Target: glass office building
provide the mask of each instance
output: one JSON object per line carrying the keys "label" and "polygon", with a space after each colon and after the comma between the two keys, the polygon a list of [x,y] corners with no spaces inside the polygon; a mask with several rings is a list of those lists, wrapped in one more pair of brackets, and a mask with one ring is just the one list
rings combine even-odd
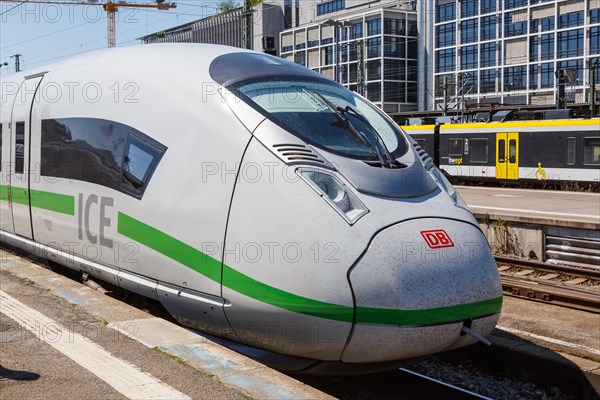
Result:
{"label": "glass office building", "polygon": [[[589,101],[590,81],[590,67],[596,62],[600,63],[600,0],[436,0],[432,21],[428,25],[433,27],[434,34],[433,69],[433,89],[436,109],[441,107],[445,92],[452,106],[477,103],[523,104],[542,105],[555,104],[557,96],[557,75],[564,76],[565,84],[566,103],[583,103]],[[595,76],[596,84],[600,83],[599,72]]]}
{"label": "glass office building", "polygon": [[417,109],[418,79],[418,34],[416,6],[414,2],[387,2],[388,7],[352,7],[354,12],[341,12],[349,3],[341,0],[334,1],[318,3],[316,9],[305,10],[314,13],[319,22],[308,23],[283,32],[280,37],[281,48],[280,53],[282,57],[312,69],[367,97],[390,114]]}

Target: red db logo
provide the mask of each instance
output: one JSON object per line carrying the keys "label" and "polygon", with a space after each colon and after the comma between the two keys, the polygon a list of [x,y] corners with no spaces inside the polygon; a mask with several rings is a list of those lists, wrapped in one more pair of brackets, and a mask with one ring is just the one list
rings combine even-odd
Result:
{"label": "red db logo", "polygon": [[422,236],[425,240],[430,248],[434,249],[441,248],[454,247],[454,244],[447,233],[443,230],[429,230],[425,231],[420,232]]}

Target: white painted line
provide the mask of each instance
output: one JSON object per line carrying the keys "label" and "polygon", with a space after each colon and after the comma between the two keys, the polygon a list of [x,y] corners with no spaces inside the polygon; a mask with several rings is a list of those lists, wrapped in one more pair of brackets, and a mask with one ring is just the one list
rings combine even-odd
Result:
{"label": "white painted line", "polygon": [[508,188],[495,188],[491,187],[469,186],[458,186],[458,185],[454,187],[460,191],[462,190],[487,191],[496,191],[507,192],[511,191],[516,192],[520,192],[525,194],[530,193],[538,193],[554,195],[554,194],[561,195],[586,196],[591,196],[600,197],[600,194],[596,193],[583,192],[561,191],[550,190],[530,189]]}
{"label": "white painted line", "polygon": [[568,342],[558,339],[543,336],[532,333],[526,332],[511,328],[497,325],[497,329],[498,328],[504,331],[514,334],[518,336],[524,336],[545,341],[546,342],[573,349],[576,349],[600,356],[600,350],[581,345]]}
{"label": "white painted line", "polygon": [[97,344],[74,332],[68,330],[56,322],[35,310],[27,306],[0,290],[0,312],[11,318],[28,330],[44,342],[50,345],[104,381],[126,397],[130,399],[190,399],[189,397],[148,374],[141,371],[135,366],[113,356]]}
{"label": "white painted line", "polygon": [[468,204],[469,208],[478,208],[497,211],[504,211],[524,213],[538,214],[558,216],[563,216],[583,218],[600,218],[600,215],[582,214],[561,213],[550,211],[545,211],[531,210],[510,208],[494,207],[488,206],[476,205]]}

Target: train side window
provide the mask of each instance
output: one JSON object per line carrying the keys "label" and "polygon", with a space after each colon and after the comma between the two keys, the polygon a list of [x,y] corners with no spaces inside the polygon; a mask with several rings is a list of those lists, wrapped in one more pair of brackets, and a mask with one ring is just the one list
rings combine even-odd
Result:
{"label": "train side window", "polygon": [[41,157],[41,175],[46,176],[87,182],[116,190],[140,199],[157,164],[165,151],[166,147],[131,127],[114,121],[91,118],[63,118],[42,120]]}
{"label": "train side window", "polygon": [[16,122],[16,135],[15,140],[16,138],[15,157],[15,173],[22,174],[24,171],[24,164],[25,142],[25,122]]}
{"label": "train side window", "polygon": [[462,156],[463,154],[463,139],[450,138],[449,140],[448,138],[448,155],[451,156]]}
{"label": "train side window", "polygon": [[584,165],[600,165],[600,137],[592,137],[583,139],[584,155]]}
{"label": "train side window", "polygon": [[138,198],[141,198],[154,171],[164,152],[166,147],[144,135],[134,132],[129,132],[125,149],[123,161],[122,186],[124,191]]}
{"label": "train side window", "polygon": [[509,163],[516,163],[516,152],[517,154],[516,145],[516,140],[512,139],[509,142]]}
{"label": "train side window", "polygon": [[504,163],[505,161],[505,147],[506,143],[504,139],[502,139],[498,141],[498,163]]}
{"label": "train side window", "polygon": [[471,152],[470,157],[470,161],[474,163],[488,163],[488,139],[481,138],[479,139],[472,139],[470,142],[470,150]]}
{"label": "train side window", "polygon": [[567,165],[574,165],[576,162],[576,138],[574,137],[571,137],[567,138],[567,152],[566,156],[567,160]]}

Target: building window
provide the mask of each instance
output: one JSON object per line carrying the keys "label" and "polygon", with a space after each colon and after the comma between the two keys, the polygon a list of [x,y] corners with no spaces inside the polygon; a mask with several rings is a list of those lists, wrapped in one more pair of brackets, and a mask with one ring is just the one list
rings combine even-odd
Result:
{"label": "building window", "polygon": [[481,29],[480,33],[482,41],[496,39],[496,16],[490,16],[481,18]]}
{"label": "building window", "polygon": [[531,37],[530,38],[530,55],[529,59],[534,62],[538,60],[539,54],[539,37],[537,36],[533,36]]}
{"label": "building window", "polygon": [[408,83],[407,86],[407,102],[410,103],[417,103],[418,99],[418,87],[416,83]]}
{"label": "building window", "polygon": [[497,11],[496,10],[496,0],[481,0],[481,14],[485,14],[489,13]]}
{"label": "building window", "polygon": [[300,65],[305,66],[306,66],[306,55],[305,51],[303,51],[296,53],[294,56],[294,62]]}
{"label": "building window", "polygon": [[379,82],[375,82],[373,83],[368,83],[367,86],[367,99],[373,102],[377,102],[381,101],[381,83]]}
{"label": "building window", "polygon": [[367,58],[376,58],[381,56],[381,37],[377,37],[373,38],[367,39]]}
{"label": "building window", "polygon": [[436,4],[436,22],[441,22],[448,21],[456,19],[456,5],[454,1],[450,3],[442,4]]}
{"label": "building window", "polygon": [[439,47],[444,47],[456,45],[456,23],[451,23],[442,25],[436,27],[437,32],[436,37],[436,41],[437,41],[436,45],[439,49]]}
{"label": "building window", "polygon": [[463,0],[459,3],[461,3],[461,17],[464,18],[468,17],[475,16],[478,14],[478,6],[479,0]]}
{"label": "building window", "polygon": [[384,34],[397,35],[405,35],[406,29],[405,19],[400,19],[384,18]]}
{"label": "building window", "polygon": [[555,26],[555,20],[554,16],[552,16],[541,19],[541,23],[542,31],[543,32],[554,30]]}
{"label": "building window", "polygon": [[590,23],[592,24],[596,23],[600,23],[600,8],[595,8],[597,9],[592,9],[589,11],[590,15]]}
{"label": "building window", "polygon": [[473,69],[477,68],[478,56],[477,45],[470,46],[466,46],[461,48],[461,69]]}
{"label": "building window", "polygon": [[483,67],[490,67],[496,65],[496,43],[485,43],[481,45],[480,66]]}
{"label": "building window", "polygon": [[381,79],[381,61],[379,60],[374,60],[372,61],[368,61],[367,64],[367,79],[370,80],[376,80]]}
{"label": "building window", "polygon": [[384,36],[384,57],[392,57],[405,58],[406,56],[405,43],[405,39],[396,37]]}
{"label": "building window", "polygon": [[583,54],[583,29],[576,29],[578,30],[573,30],[561,32],[558,33],[558,58],[562,58],[582,56]]}
{"label": "building window", "polygon": [[293,51],[294,47],[290,45],[291,46],[283,46],[282,49],[282,53],[289,52]]}
{"label": "building window", "polygon": [[537,89],[538,83],[538,65],[530,65],[529,72],[529,85],[528,85],[530,89]]}
{"label": "building window", "polygon": [[415,20],[408,20],[407,23],[407,36],[417,37],[418,35],[418,30],[417,21]]}
{"label": "building window", "polygon": [[409,60],[408,62],[407,60],[407,80],[410,81],[417,81],[418,79],[418,62]]}
{"label": "building window", "polygon": [[541,88],[550,88],[554,87],[554,76],[555,78],[554,69],[554,63],[544,63],[540,65],[540,76]]}
{"label": "building window", "polygon": [[493,69],[489,70],[484,70],[480,71],[480,93],[496,92],[496,70]]}
{"label": "building window", "polygon": [[333,54],[334,54],[332,46],[328,46],[324,48],[322,48],[322,65],[331,65],[334,63],[333,58]]}
{"label": "building window", "polygon": [[405,74],[406,75],[405,60],[388,59],[384,59],[384,79],[387,80],[402,80],[402,81],[406,80]]}
{"label": "building window", "polygon": [[472,19],[461,23],[461,43],[463,44],[475,42],[478,40],[478,19]]}
{"label": "building window", "polygon": [[568,69],[575,70],[575,73],[573,77],[576,81],[572,83],[578,83],[581,76],[581,72],[583,71],[583,61],[582,59],[578,59],[576,60],[562,61],[557,63],[557,70],[564,70]]}
{"label": "building window", "polygon": [[584,15],[583,11],[579,11],[561,15],[560,14],[559,21],[559,29],[571,27],[583,26],[584,22]]}
{"label": "building window", "polygon": [[505,0],[505,8],[506,10],[515,8],[527,6],[527,0]]}
{"label": "building window", "polygon": [[292,27],[292,0],[284,0],[284,25],[285,29],[293,28]]}
{"label": "building window", "polygon": [[345,0],[334,0],[326,2],[319,4],[317,4],[317,16],[318,16],[335,12],[346,9],[345,8]]}
{"label": "building window", "polygon": [[471,139],[470,144],[470,161],[474,163],[488,163],[488,139],[482,138],[480,139]]}
{"label": "building window", "polygon": [[518,90],[525,89],[526,79],[526,73],[525,66],[516,66],[512,67],[506,67],[504,70],[504,91]]}
{"label": "building window", "polygon": [[444,50],[438,50],[436,53],[436,72],[443,72],[454,71],[456,66],[455,64],[456,50],[454,49],[448,49]]}
{"label": "building window", "polygon": [[590,48],[590,54],[600,54],[600,27],[598,26],[590,28],[589,32]]}
{"label": "building window", "polygon": [[369,20],[367,22],[367,35],[370,36],[381,34],[381,21],[380,17],[375,19]]}
{"label": "building window", "polygon": [[391,102],[402,103],[406,102],[405,95],[405,84],[400,82],[384,82],[384,102]]}
{"label": "building window", "polygon": [[550,34],[545,34],[541,36],[541,60],[552,60],[554,57],[554,33]]}
{"label": "building window", "polygon": [[504,33],[505,37],[510,37],[515,36],[522,35],[527,33],[527,21],[517,22],[513,23],[512,18],[514,13],[506,13],[505,18]]}

